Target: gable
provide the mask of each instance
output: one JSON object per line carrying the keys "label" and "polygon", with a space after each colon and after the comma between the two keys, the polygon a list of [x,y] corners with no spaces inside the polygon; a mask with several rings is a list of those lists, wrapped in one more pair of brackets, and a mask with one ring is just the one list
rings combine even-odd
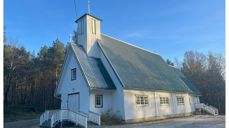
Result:
{"label": "gable", "polygon": [[[62,70],[61,69],[61,74],[59,79],[58,84],[55,91],[55,96],[58,96],[62,94],[60,93],[67,92],[71,92],[72,90],[76,91],[80,88],[87,88],[88,90],[88,86],[85,79],[83,75],[80,67],[78,63],[77,62],[76,58],[73,51],[69,48],[66,55],[65,56],[64,64]],[[71,69],[73,69],[76,68],[76,80],[71,80]]]}
{"label": "gable", "polygon": [[104,53],[109,59],[114,69],[120,78],[123,84],[124,89],[128,89],[149,90],[153,90],[175,92],[185,92],[192,93],[190,90],[174,71],[171,67],[170,68],[164,60],[163,60],[161,56],[136,47],[123,42],[104,35],[102,35],[101,42],[98,43],[100,47]]}
{"label": "gable", "polygon": [[[64,65],[62,70],[61,73],[58,84],[55,91],[55,96],[59,96],[63,85],[70,84],[68,83],[69,81],[64,79],[67,77],[71,77],[68,75],[71,73],[67,73],[69,67],[77,67],[78,72],[81,74],[83,79],[87,86],[91,89],[116,89],[116,88],[106,69],[100,59],[95,58],[91,57],[88,57],[83,49],[75,44],[70,44],[68,51],[68,52],[65,57]],[[72,59],[74,62],[74,64],[71,63]]]}

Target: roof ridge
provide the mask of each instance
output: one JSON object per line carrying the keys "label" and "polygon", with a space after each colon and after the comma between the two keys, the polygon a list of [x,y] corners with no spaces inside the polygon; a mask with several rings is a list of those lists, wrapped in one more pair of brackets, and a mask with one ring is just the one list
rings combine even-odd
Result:
{"label": "roof ridge", "polygon": [[139,49],[150,53],[153,54],[157,55],[161,57],[162,56],[158,53],[154,52],[151,51],[140,47],[127,42],[116,38],[110,36],[105,34],[101,33],[102,35],[107,37],[118,41],[131,46]]}

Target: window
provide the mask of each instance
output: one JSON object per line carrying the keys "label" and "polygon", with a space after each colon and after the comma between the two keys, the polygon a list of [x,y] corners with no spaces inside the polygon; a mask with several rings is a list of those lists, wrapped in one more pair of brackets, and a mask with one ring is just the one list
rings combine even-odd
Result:
{"label": "window", "polygon": [[81,31],[83,35],[84,33],[84,22],[85,24],[84,19],[82,19],[82,24],[81,28],[82,30]]}
{"label": "window", "polygon": [[92,19],[92,33],[95,34],[96,34],[96,20],[94,19]]}
{"label": "window", "polygon": [[139,105],[148,105],[148,96],[138,95],[136,97],[136,104]]}
{"label": "window", "polygon": [[102,108],[103,106],[103,95],[95,95],[95,107],[98,108]]}
{"label": "window", "polygon": [[79,31],[80,36],[82,33],[82,21],[79,21],[78,27]]}
{"label": "window", "polygon": [[177,104],[181,105],[184,104],[184,98],[181,96],[177,96]]}
{"label": "window", "polygon": [[79,33],[81,36],[84,32],[84,19],[83,19],[79,21],[79,26],[78,24],[79,29]]}
{"label": "window", "polygon": [[160,105],[168,105],[169,103],[169,98],[167,97],[160,97]]}
{"label": "window", "polygon": [[71,80],[76,80],[76,68],[72,68],[74,69],[71,69]]}

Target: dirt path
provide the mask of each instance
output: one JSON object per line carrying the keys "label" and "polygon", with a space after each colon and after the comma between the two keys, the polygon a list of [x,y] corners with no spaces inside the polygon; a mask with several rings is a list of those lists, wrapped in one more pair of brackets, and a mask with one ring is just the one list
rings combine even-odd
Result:
{"label": "dirt path", "polygon": [[[110,126],[101,126],[104,128],[225,128],[225,116],[190,116],[192,117],[178,118],[171,119],[159,121],[149,122],[134,124],[129,124]],[[4,126],[6,128],[39,128],[39,119],[35,119],[31,120],[26,120],[13,122],[5,123]],[[98,127],[93,127],[96,128],[100,128]]]}

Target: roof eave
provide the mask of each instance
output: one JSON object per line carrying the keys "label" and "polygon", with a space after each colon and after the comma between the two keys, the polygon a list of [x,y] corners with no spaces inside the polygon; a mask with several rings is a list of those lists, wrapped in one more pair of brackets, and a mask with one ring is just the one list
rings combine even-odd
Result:
{"label": "roof eave", "polygon": [[101,19],[88,13],[85,13],[85,14],[78,18],[75,22],[76,23],[82,18],[86,16],[87,15],[92,17],[100,21],[103,21]]}
{"label": "roof eave", "polygon": [[203,96],[200,94],[198,94],[190,92],[178,91],[174,91],[160,90],[145,88],[129,88],[125,87],[124,90],[132,90],[143,91],[156,92],[160,92],[173,93],[186,93],[198,96]]}

